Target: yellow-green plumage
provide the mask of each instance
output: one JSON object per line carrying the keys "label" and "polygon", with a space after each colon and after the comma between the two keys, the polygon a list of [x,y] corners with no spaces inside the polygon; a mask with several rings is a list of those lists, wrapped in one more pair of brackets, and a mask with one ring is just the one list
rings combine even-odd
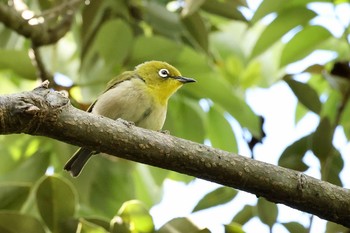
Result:
{"label": "yellow-green plumage", "polygon": [[[121,118],[125,120],[134,122],[136,126],[154,130],[160,130],[163,126],[166,116],[168,99],[185,83],[195,82],[194,79],[182,77],[179,71],[174,67],[165,62],[155,61],[149,61],[136,66],[135,71],[126,71],[110,82],[105,90],[89,108],[88,111],[94,114],[105,116],[112,119],[116,119]],[[74,176],[78,176],[83,167],[94,152],[85,148],[80,148],[67,163],[64,168]]]}

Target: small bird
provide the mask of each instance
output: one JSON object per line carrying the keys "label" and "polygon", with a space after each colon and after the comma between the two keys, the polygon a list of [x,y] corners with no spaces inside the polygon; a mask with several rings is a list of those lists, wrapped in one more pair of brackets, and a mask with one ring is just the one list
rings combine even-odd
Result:
{"label": "small bird", "polygon": [[[161,130],[163,126],[166,116],[168,99],[185,83],[197,82],[196,80],[182,76],[180,72],[174,67],[166,62],[156,61],[149,61],[141,64],[137,65],[133,71],[128,71],[124,72],[108,83],[107,88],[92,104],[87,111],[93,114],[101,115],[115,120],[119,118],[129,121],[134,122],[136,126],[152,130]],[[78,176],[88,160],[95,152],[86,148],[79,148],[63,168],[70,172],[73,177]]]}

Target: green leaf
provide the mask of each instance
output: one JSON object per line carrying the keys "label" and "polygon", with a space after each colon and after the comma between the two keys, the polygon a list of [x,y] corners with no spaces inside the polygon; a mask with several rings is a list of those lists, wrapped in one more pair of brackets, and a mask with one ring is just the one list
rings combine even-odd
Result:
{"label": "green leaf", "polygon": [[83,233],[106,233],[110,231],[104,230],[106,229],[98,225],[83,219],[80,219],[79,225],[78,227],[80,230],[76,232]]}
{"label": "green leaf", "polygon": [[101,26],[96,37],[94,44],[96,49],[107,62],[111,62],[120,66],[124,61],[128,55],[132,47],[133,37],[132,32],[130,28],[127,23],[122,20],[118,19],[114,19],[106,22]]}
{"label": "green leaf", "polygon": [[[296,7],[294,8],[288,9],[279,13],[277,17],[268,25],[262,33],[255,45],[252,51],[251,57],[254,57],[262,53],[276,42],[281,39],[281,37],[294,28],[298,26],[306,24],[310,20],[316,16],[316,13],[304,7]],[[298,15],[298,17],[294,16]]]}
{"label": "green leaf", "polygon": [[38,1],[40,8],[41,11],[44,11],[51,8],[55,7],[60,4],[60,1],[56,0],[47,1],[45,0],[38,0]]}
{"label": "green leaf", "polygon": [[213,207],[223,204],[224,204],[230,201],[237,195],[237,191],[234,189],[227,187],[220,187],[212,191],[204,196],[197,204],[194,208],[192,212],[194,212]]}
{"label": "green leaf", "polygon": [[[304,105],[299,102],[298,102],[296,107],[295,114],[295,124],[296,126],[298,122],[305,117],[308,112],[309,114],[309,111]],[[324,109],[324,104],[322,107],[322,112]]]}
{"label": "green leaf", "polygon": [[[350,138],[350,121],[347,119],[350,119],[350,101],[348,101],[344,108],[340,121],[340,124],[343,126],[344,132],[349,142]],[[335,102],[335,107],[339,107],[338,106],[337,104],[340,102]],[[336,111],[335,109],[334,111]],[[340,101],[340,98],[339,99]]]}
{"label": "green leaf", "polygon": [[278,214],[278,209],[276,204],[268,201],[264,198],[260,197],[258,200],[257,206],[258,210],[258,215],[261,221],[267,225],[271,228],[276,223]]}
{"label": "green leaf", "polygon": [[[106,83],[114,76],[120,73],[127,57],[130,53],[133,46],[133,33],[130,27],[125,21],[118,19],[113,20],[109,20],[103,23],[96,34],[92,36],[96,38],[90,43],[90,47],[86,51],[83,56],[80,69],[80,82],[84,84],[89,83],[91,85],[87,88],[82,88],[82,93],[83,97],[88,97],[93,98],[102,91]],[[91,99],[87,99],[88,101],[92,101]]]}
{"label": "green leaf", "polygon": [[302,5],[306,6],[308,3],[315,2],[328,3],[332,3],[335,1],[331,0],[294,0],[290,2],[294,5]]}
{"label": "green leaf", "polygon": [[211,107],[207,115],[207,121],[206,126],[208,137],[213,147],[222,149],[223,150],[231,152],[236,152],[238,151],[238,147],[236,138],[233,130],[231,125],[230,124],[224,116],[224,112],[219,110],[215,105]]}
{"label": "green leaf", "polygon": [[259,137],[261,133],[260,126],[260,120],[254,113],[244,100],[238,94],[233,91],[229,82],[211,69],[208,65],[206,59],[202,56],[190,49],[184,48],[175,66],[179,67],[183,74],[194,78],[198,81],[191,87],[182,88],[199,99],[203,98],[206,99],[211,99],[214,103],[219,105],[236,119],[240,123],[242,127],[246,127],[254,136]]}
{"label": "green leaf", "polygon": [[[310,77],[307,82],[318,94],[320,97],[323,93],[324,94],[330,90],[330,86],[329,85],[323,76],[318,74],[314,74],[310,73],[311,76]],[[306,74],[307,76],[309,75],[307,74]],[[304,73],[303,71],[302,73]]]}
{"label": "green leaf", "polygon": [[206,0],[202,6],[202,9],[210,13],[230,19],[242,21],[246,22],[247,20],[244,16],[239,9],[239,7],[243,6],[247,6],[246,5],[243,1],[234,1],[230,0],[230,1],[210,0],[211,1]]}
{"label": "green leaf", "polygon": [[[44,150],[40,152],[42,153],[35,152],[37,153],[35,154],[17,165],[17,166],[7,172],[7,173],[0,176],[0,181],[4,181],[9,182],[7,181],[26,182],[34,182],[38,179],[44,175],[49,165],[50,157],[48,153]],[[23,152],[22,150],[21,153]],[[25,171],[27,172],[22,172]]]}
{"label": "green leaf", "polygon": [[143,36],[139,36],[135,41],[132,51],[130,61],[131,59],[131,64],[135,65],[145,62],[143,61],[154,60],[166,61],[171,63],[178,57],[182,50],[182,46],[176,42],[157,36],[147,37]]}
{"label": "green leaf", "polygon": [[186,17],[193,14],[193,13],[198,11],[198,9],[202,6],[205,1],[206,0],[186,0],[186,3],[181,12],[181,15],[184,17]]}
{"label": "green leaf", "polygon": [[308,134],[308,136],[305,136],[294,142],[285,149],[279,159],[278,164],[280,166],[288,168],[299,171],[306,171],[309,167],[302,161],[304,156],[306,152],[310,149],[311,138]]}
{"label": "green leaf", "polygon": [[307,4],[311,2],[327,2],[331,3],[333,1],[331,0],[292,0],[284,2],[282,1],[269,0],[265,0],[263,1],[262,1],[255,13],[251,21],[253,23],[255,23],[261,19],[265,16],[269,15],[270,13],[277,12],[286,11],[290,10],[290,8],[298,7],[302,7],[306,8]]}
{"label": "green leaf", "polygon": [[116,217],[112,219],[110,226],[110,233],[132,233],[132,231],[128,225],[124,223],[120,217]]}
{"label": "green leaf", "polygon": [[331,233],[335,233],[346,232],[350,229],[349,228],[342,226],[342,225],[331,222],[327,222],[326,229],[326,231],[324,232]]}
{"label": "green leaf", "polygon": [[224,225],[225,229],[225,233],[244,233],[244,231],[242,227],[243,226],[237,223],[231,223],[227,225]]}
{"label": "green leaf", "polygon": [[247,222],[252,218],[256,215],[255,214],[254,211],[255,207],[250,205],[245,205],[240,212],[237,213],[234,217],[231,222],[233,223],[237,223],[241,225],[243,225]]}
{"label": "green leaf", "polygon": [[210,231],[206,229],[201,229],[199,228],[195,225],[187,218],[174,218],[165,224],[157,231],[155,232],[160,233],[177,233],[181,232],[192,233],[210,233]]}
{"label": "green leaf", "polygon": [[[341,101],[342,97],[340,93],[340,92],[334,90],[330,90],[327,100],[323,103],[322,108],[322,110],[320,116],[323,118],[328,118],[330,121],[332,125],[334,125],[336,120],[339,104]],[[342,114],[341,119],[349,119],[347,117],[350,112],[345,108]],[[350,123],[348,120],[344,121],[340,120],[340,124],[344,127],[343,128],[346,135],[346,126],[348,122]]]}
{"label": "green leaf", "polygon": [[282,224],[289,232],[294,233],[294,232],[301,233],[307,233],[310,231],[307,229],[301,224],[297,222],[289,222],[287,223],[282,223]]}
{"label": "green leaf", "polygon": [[317,157],[320,161],[321,163],[324,162],[331,153],[333,148],[332,142],[334,131],[334,129],[331,124],[328,118],[322,118],[312,137],[312,143],[311,148],[313,152]]}
{"label": "green leaf", "polygon": [[279,11],[279,10],[288,3],[282,1],[268,0],[263,0],[255,12],[251,20],[251,22],[255,24],[256,23],[265,16],[271,13]]}
{"label": "green leaf", "polygon": [[321,176],[322,180],[324,180],[336,185],[342,187],[342,182],[339,176],[340,173],[344,167],[344,163],[343,159],[341,155],[337,149],[333,147],[332,151],[330,153],[324,162],[322,160],[321,163]]}
{"label": "green leaf", "polygon": [[[112,221],[112,227],[115,225],[113,224],[121,221],[123,225],[127,227],[131,232],[135,232],[150,233],[154,232],[154,226],[152,217],[149,213],[149,212],[144,205],[140,201],[136,200],[131,200],[133,201],[128,201],[124,203],[118,212],[118,214]],[[112,228],[111,232],[117,232]]]}
{"label": "green leaf", "polygon": [[241,85],[241,81],[240,78],[244,72],[245,69],[243,61],[240,57],[231,54],[224,59],[222,64],[219,67],[220,70],[222,75],[234,86]]}
{"label": "green leaf", "polygon": [[[156,1],[146,1],[142,3],[143,7],[144,19],[151,27],[151,29],[170,38],[179,38],[181,34],[181,29],[182,31],[180,20],[178,14],[168,11],[165,6],[161,4]],[[164,52],[173,52],[177,50],[167,50]],[[150,53],[154,55],[158,53]],[[154,38],[154,35],[151,37],[150,38]],[[145,45],[145,50],[147,47]],[[168,59],[164,61],[169,61]],[[146,59],[149,60],[151,59]]]}
{"label": "green leaf", "polygon": [[336,60],[339,61],[347,61],[349,60],[349,56],[350,50],[349,44],[347,41],[340,38],[334,37],[332,37],[320,45],[320,49],[323,50],[329,50],[335,52],[337,55]]}
{"label": "green leaf", "polygon": [[62,227],[62,224],[74,215],[76,206],[76,199],[75,194],[70,184],[63,179],[58,177],[52,176],[46,176],[39,184],[36,193],[36,200],[38,209],[41,217],[46,224],[49,229],[54,232],[59,232]]}
{"label": "green leaf", "polygon": [[34,80],[37,78],[36,71],[33,65],[32,64],[27,52],[24,50],[20,51],[16,50],[8,50],[0,49],[0,70],[10,70],[12,71],[21,77],[25,78],[26,79]]}
{"label": "green leaf", "polygon": [[4,211],[0,212],[0,231],[3,233],[45,233],[45,231],[41,223],[35,218],[31,216],[12,212],[11,212]]}
{"label": "green leaf", "polygon": [[322,76],[322,77],[326,79],[331,87],[338,91],[339,92],[343,95],[347,95],[350,89],[350,81],[347,77],[343,76],[335,75],[337,74],[332,74],[324,70],[323,69]]}
{"label": "green leaf", "polygon": [[99,218],[85,218],[83,219],[90,223],[92,223],[99,226],[103,227],[105,230],[109,232],[110,226],[110,222],[106,220]]}
{"label": "green leaf", "polygon": [[27,183],[9,183],[5,184],[0,184],[0,209],[15,210],[20,210],[22,206],[28,197],[30,190],[31,186]]}
{"label": "green leaf", "polygon": [[0,93],[3,95],[7,94],[11,94],[25,90],[27,91],[36,87],[37,87],[37,83],[33,80],[28,80],[21,77],[15,74],[10,70],[1,70],[0,68],[0,83],[1,81],[0,89]]}
{"label": "green leaf", "polygon": [[153,206],[156,202],[157,203],[161,200],[162,192],[161,186],[157,184],[156,179],[157,174],[152,174],[151,169],[155,169],[159,172],[158,175],[162,181],[164,180],[168,172],[168,171],[164,170],[165,172],[161,169],[152,167],[144,164],[136,163],[133,172],[134,187],[136,195],[136,198],[149,206]]}
{"label": "green leaf", "polygon": [[[91,37],[93,37],[96,35],[92,32],[96,32],[96,27],[100,25],[103,15],[104,6],[103,1],[92,1],[89,6],[90,7],[84,7],[82,11],[82,20],[81,31],[82,47],[84,48],[86,44],[87,44],[89,40],[91,43]],[[84,54],[84,49],[83,52]]]}
{"label": "green leaf", "polygon": [[[245,54],[251,49],[250,46],[242,46],[241,41],[245,41],[249,36],[248,32],[249,28],[248,28],[247,24],[239,22],[234,21],[223,24],[225,25],[220,25],[219,30],[210,33],[210,41],[211,49],[213,49],[214,53],[218,53],[221,59],[217,61],[219,70],[223,65],[229,65],[228,59],[232,57],[235,63],[238,65],[238,68],[244,67],[246,56]],[[230,67],[224,67],[235,73],[240,74],[243,70],[234,71],[237,66],[230,69]],[[252,33],[254,38],[257,37],[257,32],[253,31]]]}
{"label": "green leaf", "polygon": [[85,59],[85,55],[90,51],[92,47],[92,43],[97,34],[96,33],[106,20],[112,17],[106,15],[112,14],[117,15],[121,18],[129,18],[129,10],[126,2],[122,1],[104,1],[98,0],[96,1],[91,1],[88,7],[83,7],[82,14],[82,22],[79,33],[80,33],[80,44],[82,52],[81,53],[81,60],[84,61]]}
{"label": "green leaf", "polygon": [[17,34],[15,31],[8,28],[3,25],[0,25],[0,48],[6,49],[10,49],[24,47],[25,38],[21,35]]}
{"label": "green leaf", "polygon": [[186,29],[187,29],[187,33],[191,36],[189,39],[190,43],[196,45],[193,47],[198,47],[198,46],[206,52],[208,52],[208,30],[201,16],[198,12],[196,12],[191,15],[186,17],[182,19],[182,22]]}
{"label": "green leaf", "polygon": [[158,185],[160,188],[163,184],[163,182],[168,176],[172,171],[166,170],[168,169],[163,169],[158,167],[148,166],[148,169],[153,178],[154,181],[156,185]]}
{"label": "green leaf", "polygon": [[244,88],[248,88],[254,86],[255,86],[261,82],[262,78],[261,73],[262,75],[262,64],[261,62],[257,60],[252,60],[245,68],[243,73],[241,77],[240,78],[240,85]]}
{"label": "green leaf", "polygon": [[321,111],[322,106],[321,102],[317,93],[311,86],[306,83],[304,83],[294,80],[290,78],[286,78],[285,80],[296,96],[301,103],[306,107],[317,114],[319,114]]}
{"label": "green leaf", "polygon": [[135,198],[135,186],[133,174],[133,171],[135,164],[129,161],[115,158],[110,156],[107,158],[101,154],[92,159],[91,159],[84,168],[84,171],[80,174],[79,179],[74,179],[73,182],[78,191],[80,204],[84,207],[88,214],[93,215],[97,214],[102,217],[111,219],[115,214],[117,209],[126,201]]}
{"label": "green leaf", "polygon": [[204,122],[204,114],[203,110],[199,107],[198,102],[186,97],[182,97],[177,94],[173,96],[169,102],[169,107],[166,121],[163,129],[169,130],[172,135],[194,141],[202,143],[204,140],[205,133]]}
{"label": "green leaf", "polygon": [[88,53],[86,57],[87,57],[84,61],[81,66],[80,73],[81,77],[79,77],[79,82],[81,82],[80,91],[80,95],[82,96],[83,102],[87,103],[91,102],[105,89],[106,85],[111,79],[115,75],[120,73],[121,71],[113,72],[113,68],[119,69],[117,66],[111,67],[111,64],[107,64],[93,52],[95,51],[91,49]]}
{"label": "green leaf", "polygon": [[196,178],[192,176],[191,176],[176,172],[172,171],[171,170],[168,174],[167,179],[172,179],[170,180],[182,182],[186,184],[188,184]]}
{"label": "green leaf", "polygon": [[284,66],[297,61],[305,57],[318,48],[322,42],[324,42],[333,35],[325,28],[321,26],[315,25],[311,25],[306,27],[300,31],[287,43],[282,52],[280,63],[280,67],[284,67]]}

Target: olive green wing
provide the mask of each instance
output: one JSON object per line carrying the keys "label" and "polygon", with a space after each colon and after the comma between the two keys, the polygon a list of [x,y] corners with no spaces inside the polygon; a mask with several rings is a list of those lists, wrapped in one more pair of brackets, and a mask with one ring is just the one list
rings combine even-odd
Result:
{"label": "olive green wing", "polygon": [[[106,92],[120,83],[126,80],[129,80],[135,77],[136,75],[134,71],[126,71],[121,74],[115,77],[111,80],[108,83],[106,89],[101,93],[105,93]],[[89,107],[87,110],[87,112],[91,112],[95,104],[98,99],[98,97]]]}

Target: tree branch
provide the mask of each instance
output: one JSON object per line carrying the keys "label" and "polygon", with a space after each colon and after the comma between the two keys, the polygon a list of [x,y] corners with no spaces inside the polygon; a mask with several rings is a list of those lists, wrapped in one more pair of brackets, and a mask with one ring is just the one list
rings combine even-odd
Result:
{"label": "tree branch", "polygon": [[55,81],[53,75],[49,72],[47,70],[40,54],[39,47],[33,44],[31,50],[29,51],[31,60],[33,65],[36,67],[37,71],[37,76],[40,77],[41,81],[49,80],[51,82]]}
{"label": "tree branch", "polygon": [[81,111],[71,106],[68,99],[59,93],[47,89],[48,82],[44,82],[42,86],[31,91],[10,95],[0,96],[0,134],[23,133],[46,136],[72,144],[89,148],[123,158],[179,172],[249,192],[264,197],[273,202],[280,203],[318,216],[325,219],[350,227],[350,191],[323,181],[311,177],[299,172],[258,161],[248,158],[161,133],[139,128],[127,122],[119,120],[115,121]]}
{"label": "tree branch", "polygon": [[[3,3],[0,3],[0,22],[4,23],[5,26],[13,30],[27,38],[31,39],[33,45],[38,46],[51,44],[56,42],[66,34],[69,30],[71,26],[73,20],[74,14],[74,10],[82,1],[74,1],[65,1],[63,6],[59,8],[60,10],[59,12],[61,17],[60,21],[51,26],[45,19],[43,16],[39,16],[28,19],[29,20],[25,19],[21,16],[21,12],[16,11],[14,8]],[[57,14],[56,9],[52,12],[53,13]],[[34,19],[38,19],[34,23]],[[40,17],[43,20],[39,20]]]}

